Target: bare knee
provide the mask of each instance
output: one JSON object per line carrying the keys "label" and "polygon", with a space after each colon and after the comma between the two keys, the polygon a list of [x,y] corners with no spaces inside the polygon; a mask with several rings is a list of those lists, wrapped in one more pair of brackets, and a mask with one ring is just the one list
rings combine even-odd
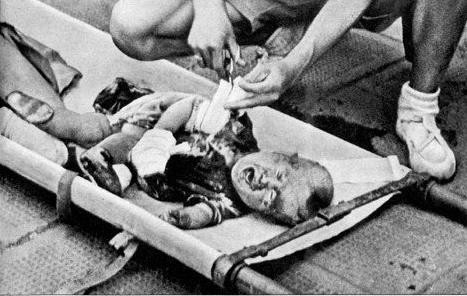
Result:
{"label": "bare knee", "polygon": [[[132,1],[121,0],[116,3],[113,9],[110,22],[110,33],[115,44],[122,52],[131,57],[141,60],[155,59],[157,58],[152,51],[157,38],[157,20],[151,19],[152,25],[143,17],[138,16],[138,9]],[[151,57],[149,58],[149,53],[151,53]]]}

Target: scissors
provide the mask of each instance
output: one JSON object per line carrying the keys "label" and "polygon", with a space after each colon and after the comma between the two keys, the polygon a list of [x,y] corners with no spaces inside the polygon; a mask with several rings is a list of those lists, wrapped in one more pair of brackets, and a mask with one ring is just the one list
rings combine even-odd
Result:
{"label": "scissors", "polygon": [[237,47],[237,51],[235,56],[236,57],[232,57],[232,55],[229,51],[225,50],[224,53],[225,58],[224,59],[224,67],[226,70],[226,74],[228,82],[230,83],[233,88],[234,81],[233,80],[233,74],[235,70],[236,63],[235,58],[240,56],[240,47]]}

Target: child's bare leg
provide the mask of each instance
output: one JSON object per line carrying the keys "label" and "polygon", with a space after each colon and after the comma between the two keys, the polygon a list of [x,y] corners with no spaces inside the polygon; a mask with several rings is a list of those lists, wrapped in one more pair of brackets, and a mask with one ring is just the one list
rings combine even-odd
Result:
{"label": "child's bare leg", "polygon": [[174,133],[187,123],[193,113],[194,107],[201,99],[197,97],[190,97],[179,101],[170,106],[162,115],[158,122],[156,123],[155,128],[164,129],[170,131]]}
{"label": "child's bare leg", "polygon": [[129,156],[130,152],[144,133],[131,133],[119,132],[108,137],[90,149],[84,152],[80,157],[80,161],[83,171],[87,175],[98,185],[117,195],[121,195],[122,191],[122,183],[116,171],[114,170],[113,165],[118,164],[127,164],[129,161]]}
{"label": "child's bare leg", "polygon": [[[90,177],[100,186],[116,194],[121,195],[121,185],[117,173],[113,170],[113,165],[118,164],[126,164],[130,162],[130,154],[133,148],[143,136],[146,130],[140,127],[127,123],[123,125],[121,132],[109,136],[90,149],[83,153],[80,158],[83,171]],[[169,107],[162,115],[155,127],[157,129],[165,129],[174,132],[180,128],[188,119],[191,113],[193,102],[196,97],[190,97],[172,104],[173,100],[167,103]],[[138,153],[133,153],[133,165],[137,164],[139,160],[145,167],[151,167],[151,159],[155,154],[151,156],[153,146],[157,151],[157,143],[149,142],[149,147],[146,147]],[[138,164],[136,166],[138,172]],[[158,168],[155,164],[154,168]]]}

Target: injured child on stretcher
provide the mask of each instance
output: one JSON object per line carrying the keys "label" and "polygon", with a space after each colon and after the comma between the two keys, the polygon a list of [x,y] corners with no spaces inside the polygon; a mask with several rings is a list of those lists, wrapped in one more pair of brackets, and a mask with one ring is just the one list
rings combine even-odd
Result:
{"label": "injured child on stretcher", "polygon": [[121,196],[122,188],[117,172],[115,164],[123,164],[132,170],[141,188],[151,196],[162,200],[183,201],[185,206],[161,216],[164,220],[183,228],[199,228],[220,223],[226,219],[236,217],[253,209],[289,224],[296,224],[314,215],[318,208],[327,206],[332,199],[333,187],[329,172],[317,163],[302,158],[276,153],[259,152],[247,114],[231,116],[224,108],[214,108],[210,101],[195,95],[176,93],[154,93],[127,104],[135,98],[152,91],[139,88],[121,79],[108,91],[125,90],[123,97],[121,92],[114,92],[116,97],[101,95],[98,99],[113,99],[112,108],[98,108],[99,104],[94,105],[96,110],[105,112],[79,114],[66,108],[59,97],[82,76],[76,69],[66,64],[57,52],[18,31],[7,23],[0,23],[0,57],[2,57],[0,83],[0,134],[24,146],[61,165],[71,165],[74,154],[69,149],[70,142],[90,149],[81,156],[84,172],[99,185]]}
{"label": "injured child on stretcher", "polygon": [[139,187],[150,196],[163,201],[180,201],[184,203],[183,207],[170,210],[160,216],[164,220],[183,229],[194,229],[219,224],[224,220],[237,217],[252,210],[260,212],[280,222],[293,225],[313,217],[319,209],[330,205],[333,195],[333,184],[329,172],[318,163],[298,156],[272,152],[259,151],[253,132],[251,121],[246,113],[231,113],[222,108],[212,108],[217,103],[197,95],[173,92],[147,94],[137,99],[114,114],[114,120],[120,127],[120,132],[113,134],[82,154],[80,160],[83,171],[100,186],[118,195],[122,195],[122,175],[114,167],[118,164],[125,164],[136,177]]}

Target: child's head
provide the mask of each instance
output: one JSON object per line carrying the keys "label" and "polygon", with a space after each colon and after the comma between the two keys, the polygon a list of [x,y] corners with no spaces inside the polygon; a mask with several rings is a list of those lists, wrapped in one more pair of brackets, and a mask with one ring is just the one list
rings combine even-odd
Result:
{"label": "child's head", "polygon": [[281,221],[291,224],[295,224],[314,216],[319,209],[329,205],[333,196],[333,185],[331,177],[328,171],[318,163],[304,158],[299,158],[296,154],[292,156],[273,152],[256,152],[243,157],[233,166],[231,174],[233,184],[239,196],[246,205],[252,209],[272,216]]}

